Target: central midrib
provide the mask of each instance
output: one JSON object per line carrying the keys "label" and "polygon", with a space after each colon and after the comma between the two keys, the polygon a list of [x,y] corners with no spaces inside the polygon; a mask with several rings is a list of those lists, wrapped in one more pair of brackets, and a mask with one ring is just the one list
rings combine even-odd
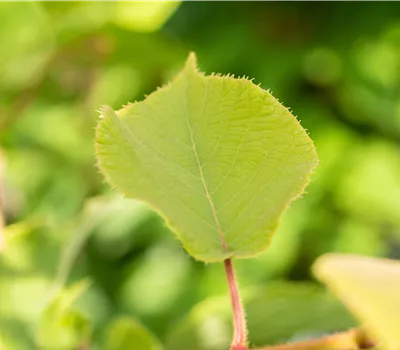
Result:
{"label": "central midrib", "polygon": [[[187,93],[186,95],[187,87],[187,82],[186,80],[185,97],[185,110],[184,112],[187,126],[190,136],[192,147],[193,152],[195,157],[200,177],[205,193],[205,195],[209,203],[216,226],[219,235],[221,240],[222,248],[224,252],[228,252],[228,247],[226,243],[225,238],[220,225],[216,209],[215,208],[214,202],[210,193],[207,186],[203,171],[203,168],[201,164],[194,137],[193,130],[190,123],[187,110]],[[206,86],[206,90],[204,93],[204,100],[206,100],[207,90],[207,84]],[[204,101],[201,113],[202,115],[204,110],[205,101]]]}

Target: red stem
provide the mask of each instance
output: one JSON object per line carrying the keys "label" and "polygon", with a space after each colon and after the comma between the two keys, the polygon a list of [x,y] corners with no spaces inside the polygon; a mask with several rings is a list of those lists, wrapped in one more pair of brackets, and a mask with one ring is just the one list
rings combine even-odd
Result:
{"label": "red stem", "polygon": [[231,350],[248,350],[247,343],[247,332],[245,316],[243,306],[241,300],[233,264],[231,259],[224,260],[224,265],[228,283],[232,306],[233,311],[234,329],[234,334],[231,347]]}

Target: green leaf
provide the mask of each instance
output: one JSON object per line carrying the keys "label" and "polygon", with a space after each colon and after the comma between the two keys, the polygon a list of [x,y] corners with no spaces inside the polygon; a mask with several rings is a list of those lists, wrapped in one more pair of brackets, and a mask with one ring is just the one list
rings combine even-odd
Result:
{"label": "green leaf", "polygon": [[[21,89],[26,89],[30,86],[34,85],[46,67],[46,65],[54,49],[54,43],[55,35],[52,29],[51,20],[48,16],[44,8],[43,4],[35,2],[24,4],[10,2],[2,4],[0,11],[0,21],[2,24],[0,28],[0,40],[3,52],[0,58],[0,85],[2,89],[2,99],[6,92],[14,91],[19,96],[21,93]],[[11,36],[14,40],[8,40]]]}
{"label": "green leaf", "polygon": [[113,19],[115,23],[124,28],[139,32],[154,32],[160,29],[164,24],[174,13],[181,3],[179,1],[145,2],[134,1],[136,2],[118,2],[114,4],[116,8],[114,17]]}
{"label": "green leaf", "polygon": [[51,276],[54,272],[54,267],[57,262],[57,254],[59,251],[59,246],[40,218],[31,218],[31,220],[22,221],[18,223],[5,227],[3,231],[4,244],[3,249],[0,253],[0,322],[3,320],[12,319],[20,323],[21,327],[29,328],[36,323],[46,302],[46,295],[51,286]]}
{"label": "green leaf", "polygon": [[228,76],[205,76],[197,70],[195,56],[191,53],[183,70],[172,83],[150,95],[145,101],[128,105],[116,113],[109,106],[102,109],[102,119],[98,124],[96,140],[98,163],[109,182],[126,195],[149,203],[165,218],[188,252],[197,259],[205,261],[220,261],[230,257],[244,258],[253,256],[266,249],[282,213],[291,201],[302,193],[317,162],[317,155],[311,140],[292,114],[268,93],[245,78],[238,79]]}
{"label": "green leaf", "polygon": [[381,342],[380,348],[388,350],[400,350],[400,339],[399,335],[400,323],[400,262],[387,259],[381,259],[352,255],[328,254],[318,259],[314,266],[314,274],[328,286],[359,319],[365,323],[365,327]]}
{"label": "green leaf", "polygon": [[113,321],[109,327],[105,344],[104,350],[122,350],[129,349],[152,350],[161,350],[162,347],[158,340],[142,325],[131,318],[122,317]]}
{"label": "green leaf", "polygon": [[11,350],[35,349],[34,338],[31,329],[35,327],[46,304],[46,298],[51,287],[51,278],[58,260],[59,245],[53,231],[51,234],[48,226],[38,217],[27,220],[7,226],[0,233],[4,239],[3,250],[0,251],[0,349]]}
{"label": "green leaf", "polygon": [[37,334],[37,341],[40,348],[57,348],[74,349],[89,343],[91,334],[91,327],[88,319],[78,311],[73,309],[72,306],[75,301],[88,287],[88,281],[84,280],[69,288],[61,290],[48,305],[44,311],[41,318]]}

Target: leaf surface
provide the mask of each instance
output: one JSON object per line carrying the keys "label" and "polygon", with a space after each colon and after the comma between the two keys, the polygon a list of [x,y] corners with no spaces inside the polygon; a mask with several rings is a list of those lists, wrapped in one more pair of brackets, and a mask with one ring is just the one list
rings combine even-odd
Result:
{"label": "leaf surface", "polygon": [[400,263],[394,260],[373,258],[353,255],[329,254],[320,258],[314,265],[314,274],[328,286],[359,319],[365,323],[365,327],[381,342],[380,348],[390,350],[400,350],[400,339],[399,335],[400,325]]}
{"label": "leaf surface", "polygon": [[58,348],[73,349],[79,348],[88,345],[91,337],[91,325],[87,317],[77,310],[72,307],[77,298],[88,288],[89,284],[88,280],[83,280],[70,287],[60,290],[58,294],[51,300],[43,312],[37,332],[37,341],[40,348],[47,349],[54,349]]}
{"label": "leaf surface", "polygon": [[129,349],[152,350],[161,350],[162,347],[158,340],[154,337],[152,333],[142,325],[133,319],[125,317],[120,317],[112,322],[108,328],[107,337],[104,348],[106,350],[122,350]]}
{"label": "leaf surface", "polygon": [[163,216],[189,253],[197,259],[205,261],[221,261],[229,257],[247,258],[261,252],[266,248],[282,213],[291,201],[302,193],[317,162],[317,155],[311,140],[292,114],[267,92],[246,79],[227,76],[205,76],[197,70],[195,56],[191,53],[183,70],[172,83],[150,95],[142,102],[131,104],[116,112],[107,106],[102,109],[102,118],[97,128],[96,145],[99,166],[110,183],[126,195],[147,202]]}

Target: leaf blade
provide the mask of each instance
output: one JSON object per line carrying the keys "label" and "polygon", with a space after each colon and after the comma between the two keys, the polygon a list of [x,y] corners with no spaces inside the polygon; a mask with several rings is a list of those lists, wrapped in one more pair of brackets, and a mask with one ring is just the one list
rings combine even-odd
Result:
{"label": "leaf blade", "polygon": [[116,350],[133,349],[135,348],[143,350],[162,350],[162,346],[160,343],[148,329],[134,319],[126,317],[119,317],[111,322],[107,330],[107,335],[105,342],[104,349],[109,350]]}
{"label": "leaf blade", "polygon": [[217,76],[206,76],[197,71],[195,55],[191,54],[181,72],[173,82],[150,95],[145,101],[129,105],[116,113],[109,108],[103,108],[102,117],[97,129],[96,144],[99,166],[110,183],[127,195],[148,202],[165,218],[188,252],[197,259],[205,261],[220,261],[230,257],[250,257],[264,250],[277,226],[280,216],[291,201],[302,193],[317,162],[317,156],[311,140],[294,117],[271,95],[248,80]]}

